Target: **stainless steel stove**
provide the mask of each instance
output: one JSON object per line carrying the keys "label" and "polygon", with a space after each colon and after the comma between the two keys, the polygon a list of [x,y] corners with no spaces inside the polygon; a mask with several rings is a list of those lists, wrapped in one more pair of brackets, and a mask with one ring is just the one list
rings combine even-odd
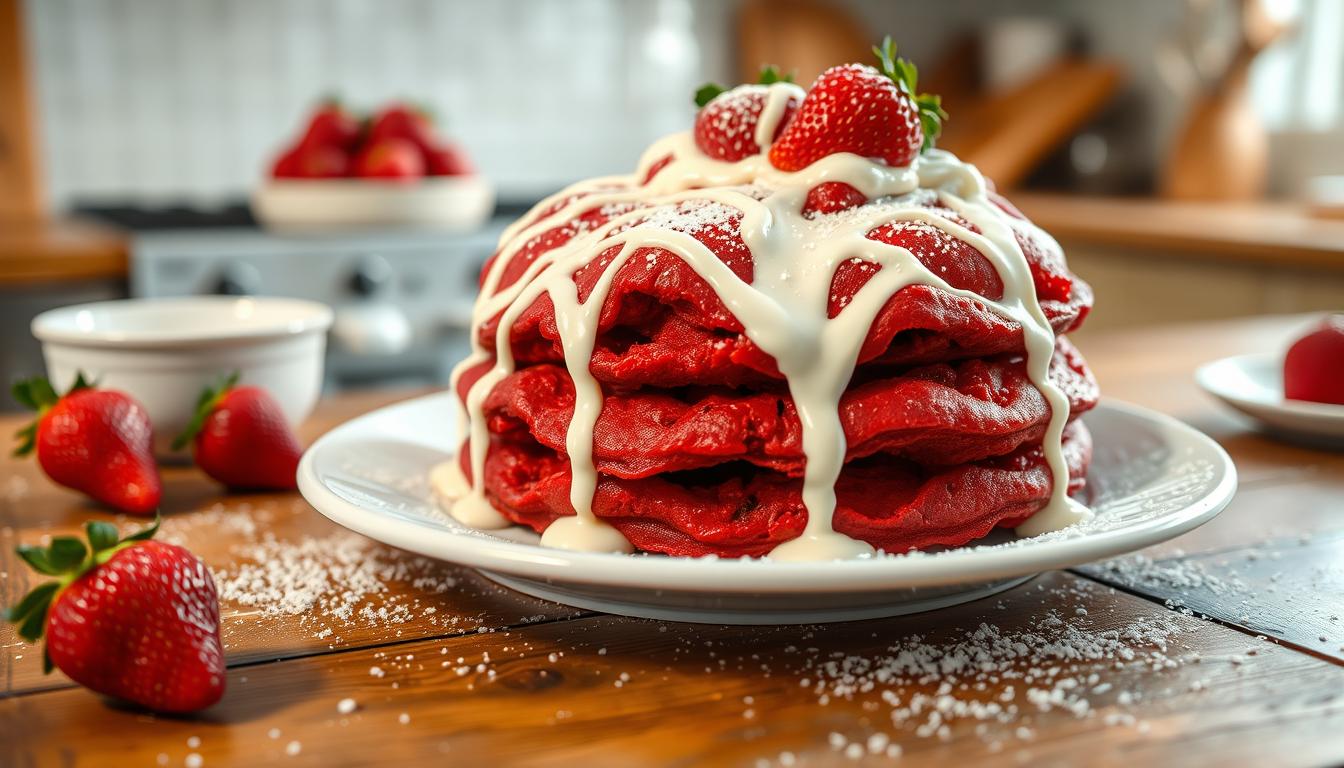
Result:
{"label": "stainless steel stove", "polygon": [[451,367],[468,352],[467,330],[480,267],[494,249],[502,229],[516,216],[503,214],[475,233],[463,234],[399,231],[289,235],[242,227],[140,231],[134,236],[129,290],[136,298],[213,294],[290,296],[320,301],[332,306],[336,313],[326,366],[329,390],[362,384],[440,385],[446,383]]}

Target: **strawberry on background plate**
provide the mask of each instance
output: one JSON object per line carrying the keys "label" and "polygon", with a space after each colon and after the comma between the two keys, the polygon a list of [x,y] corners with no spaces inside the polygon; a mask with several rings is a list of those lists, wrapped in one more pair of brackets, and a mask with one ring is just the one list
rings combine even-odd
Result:
{"label": "strawberry on background plate", "polygon": [[1286,353],[1284,364],[1284,396],[1288,399],[1344,405],[1344,313],[1336,313],[1327,317],[1316,330],[1297,340]]}
{"label": "strawberry on background plate", "polygon": [[892,167],[909,165],[919,153],[931,147],[946,116],[936,95],[917,94],[917,70],[913,64],[895,56],[895,45],[887,37],[881,47],[874,48],[882,67],[880,71],[870,66],[855,64],[832,67],[821,74],[778,139],[770,148],[769,159],[774,166],[785,171],[798,171],[831,154],[846,152],[879,160]]}
{"label": "strawberry on background plate", "polygon": [[30,643],[45,639],[44,669],[58,668],[76,682],[97,692],[160,712],[191,712],[213,705],[224,693],[225,681],[217,591],[210,572],[198,558],[182,547],[150,540],[158,527],[157,519],[153,525],[120,541],[115,525],[91,520],[85,527],[89,545],[74,537],[55,537],[48,547],[20,546],[18,554],[38,572],[57,578],[38,586],[4,614],[6,619],[17,624],[19,635]]}
{"label": "strawberry on background plate", "polygon": [[173,445],[178,451],[191,443],[196,464],[209,476],[231,488],[289,490],[297,488],[296,473],[302,449],[275,399],[263,389],[253,386],[237,386],[238,377],[237,372],[223,379],[218,386],[206,389],[199,399],[195,418],[184,433],[176,438]]}
{"label": "strawberry on background plate", "polygon": [[[697,147],[709,157],[726,162],[736,162],[759,153],[763,150],[757,142],[757,127],[768,100],[768,85],[781,82],[792,83],[791,76],[780,74],[774,66],[764,67],[757,84],[742,85],[728,91],[715,84],[706,84],[696,92],[696,102],[700,109],[694,125],[693,135]],[[777,123],[769,138],[775,140],[801,103],[802,91],[798,88],[798,95],[788,99]]]}
{"label": "strawberry on background plate", "polygon": [[129,395],[118,391],[98,389],[87,381],[81,372],[69,391],[59,397],[47,379],[40,377],[17,382],[11,391],[18,402],[38,413],[38,419],[17,433],[22,442],[14,455],[21,456],[36,451],[38,461],[44,472],[56,483],[81,492],[106,505],[131,514],[151,515],[158,507],[163,492],[152,450],[152,427],[145,409]]}
{"label": "strawberry on background plate", "polygon": [[355,160],[354,175],[365,178],[396,179],[418,179],[425,175],[425,161],[421,150],[408,140],[396,138],[386,138],[367,143]]}

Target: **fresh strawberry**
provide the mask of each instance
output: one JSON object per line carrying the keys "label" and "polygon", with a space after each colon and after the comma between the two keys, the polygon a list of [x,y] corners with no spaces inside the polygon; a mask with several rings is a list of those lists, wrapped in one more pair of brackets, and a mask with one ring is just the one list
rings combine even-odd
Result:
{"label": "fresh strawberry", "polygon": [[874,47],[882,66],[881,70],[865,65],[853,64],[834,67],[823,72],[811,88],[793,119],[770,149],[769,158],[774,167],[787,171],[798,171],[831,154],[846,152],[880,160],[890,166],[908,166],[921,151],[931,147],[946,116],[936,95],[916,95],[917,69],[910,62],[895,57],[895,45],[887,37],[881,48]]}
{"label": "fresh strawberry", "polygon": [[210,573],[201,561],[183,547],[150,540],[158,527],[157,518],[153,526],[119,541],[116,526],[93,520],[86,524],[89,547],[76,537],[54,537],[49,547],[24,546],[17,553],[37,571],[58,579],[39,585],[5,613],[5,619],[18,625],[18,634],[28,642],[39,642],[45,635],[44,670],[49,672],[54,665],[76,682],[96,692],[161,712],[192,712],[214,704],[222,696],[225,684],[217,591]]}
{"label": "fresh strawberry", "polygon": [[340,178],[350,175],[351,160],[345,149],[330,145],[305,145],[300,146],[294,159],[297,176],[303,178]]}
{"label": "fresh strawberry", "polygon": [[359,120],[343,108],[337,99],[328,99],[321,104],[311,117],[308,126],[300,143],[301,147],[335,147],[348,154],[354,147],[360,137],[361,125]]}
{"label": "fresh strawberry", "polygon": [[300,178],[304,175],[301,170],[300,157],[303,147],[296,146],[285,151],[274,160],[271,170],[271,178]]}
{"label": "fresh strawberry", "polygon": [[117,391],[96,389],[79,374],[71,390],[59,397],[49,382],[41,377],[15,383],[12,391],[16,400],[39,414],[37,420],[16,434],[23,441],[14,455],[26,455],[36,449],[38,461],[45,473],[56,483],[81,492],[111,507],[133,514],[151,514],[158,508],[162,492],[160,478],[152,453],[152,427],[145,409],[128,395]]}
{"label": "fresh strawberry", "polygon": [[824,182],[811,188],[806,197],[802,211],[804,215],[833,213],[859,206],[867,202],[867,198],[858,189],[844,182]]}
{"label": "fresh strawberry", "polygon": [[408,140],[395,138],[388,138],[367,144],[356,158],[354,171],[356,176],[367,178],[400,179],[414,179],[422,177],[425,172],[425,162],[420,149]]}
{"label": "fresh strawberry", "polygon": [[236,386],[238,378],[236,373],[224,379],[217,387],[205,389],[199,400],[195,417],[186,431],[174,441],[174,449],[180,449],[193,442],[195,462],[210,477],[232,488],[289,490],[296,488],[296,472],[302,450],[276,401],[263,389],[253,386]]}
{"label": "fresh strawberry", "polygon": [[[770,84],[791,81],[787,76],[781,77],[775,67],[768,67],[763,70],[758,84],[742,85],[727,91],[714,84],[707,84],[697,91],[696,102],[701,107],[695,122],[693,134],[697,147],[709,157],[726,162],[735,162],[760,153],[762,148],[757,141],[758,124],[767,104]],[[788,98],[775,126],[770,132],[769,141],[774,141],[797,109],[801,100],[801,90],[797,89],[799,95]]]}
{"label": "fresh strawberry", "polygon": [[462,148],[452,142],[440,144],[424,151],[424,159],[427,174],[431,176],[460,176],[471,175],[476,172],[470,159]]}
{"label": "fresh strawberry", "polygon": [[1284,396],[1288,399],[1344,405],[1344,314],[1334,314],[1327,317],[1316,330],[1297,340],[1288,350],[1284,364]]}
{"label": "fresh strawberry", "polygon": [[436,147],[433,122],[426,110],[414,108],[403,104],[393,104],[382,110],[374,119],[370,126],[366,146],[392,139],[408,141],[421,152],[425,152]]}

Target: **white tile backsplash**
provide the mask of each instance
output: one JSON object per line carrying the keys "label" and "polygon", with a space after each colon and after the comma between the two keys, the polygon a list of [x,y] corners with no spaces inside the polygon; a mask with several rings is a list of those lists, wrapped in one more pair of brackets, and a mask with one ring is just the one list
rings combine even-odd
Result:
{"label": "white tile backsplash", "polygon": [[508,197],[542,194],[577,178],[628,170],[651,139],[686,126],[692,114],[691,94],[702,81],[727,77],[732,4],[705,0],[500,0],[492,3],[457,0],[26,0],[25,11],[38,87],[40,127],[49,201],[58,211],[76,201],[117,200],[213,202],[243,197],[257,183],[277,149],[299,130],[311,105],[325,94],[338,94],[354,107],[371,108],[398,97],[430,106]]}

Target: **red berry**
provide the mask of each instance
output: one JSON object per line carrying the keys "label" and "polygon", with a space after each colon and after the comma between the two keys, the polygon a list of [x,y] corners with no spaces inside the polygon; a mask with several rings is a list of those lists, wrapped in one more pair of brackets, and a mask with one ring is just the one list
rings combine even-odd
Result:
{"label": "red berry", "polygon": [[887,38],[882,48],[875,48],[883,67],[881,71],[870,66],[851,64],[834,67],[823,72],[812,86],[794,118],[770,150],[770,162],[782,171],[798,171],[829,155],[846,152],[878,160],[890,166],[908,166],[936,134],[943,113],[935,96],[915,95],[917,73],[913,65],[895,57],[895,46]]}
{"label": "red berry", "polygon": [[470,159],[462,148],[450,142],[424,151],[425,168],[429,176],[460,176],[471,175],[475,173],[475,169]]}
{"label": "red berry", "polygon": [[[763,150],[758,141],[757,128],[769,99],[770,86],[752,84],[740,86],[715,97],[700,109],[694,125],[694,137],[697,147],[709,157],[726,162],[736,162],[759,153]],[[790,94],[773,127],[766,127],[770,135],[762,137],[767,145],[775,140],[798,107],[801,98]],[[794,85],[773,87],[786,87],[801,93]]]}
{"label": "red berry", "polygon": [[297,176],[303,178],[341,178],[349,175],[351,166],[350,158],[345,149],[332,145],[304,144],[298,148],[295,160]]}
{"label": "red berry", "polygon": [[425,112],[400,104],[392,104],[384,109],[372,122],[366,142],[366,146],[392,139],[408,141],[422,153],[435,148],[436,143],[433,133],[433,123]]}
{"label": "red berry", "polygon": [[356,159],[354,171],[356,176],[367,178],[408,179],[421,178],[425,173],[425,162],[421,151],[416,145],[405,139],[387,138],[368,144]]}
{"label": "red berry", "polygon": [[54,665],[76,682],[97,692],[162,712],[191,712],[212,705],[223,695],[225,681],[217,591],[208,568],[183,547],[149,540],[159,524],[118,542],[116,527],[101,521],[86,524],[91,553],[78,538],[55,538],[49,548],[21,547],[18,553],[40,572],[60,578],[40,586],[5,613],[7,619],[18,624],[20,636],[31,642],[46,638],[45,657],[48,669]]}
{"label": "red berry", "polygon": [[12,390],[18,402],[39,412],[38,420],[21,432],[24,442],[16,453],[21,456],[36,449],[38,461],[44,472],[56,483],[81,492],[115,509],[134,514],[152,514],[158,506],[163,492],[152,450],[152,427],[145,409],[130,396],[118,391],[94,389],[80,374],[70,391],[58,398],[47,379],[39,378],[18,382]]}
{"label": "red berry", "polygon": [[1324,320],[1319,328],[1297,340],[1288,350],[1284,364],[1284,395],[1287,399],[1344,405],[1344,314],[1333,314]]}
{"label": "red berry", "polygon": [[321,105],[313,114],[303,137],[300,142],[300,147],[335,147],[347,154],[353,149],[359,138],[361,131],[360,122],[342,107],[337,100],[329,100]]}
{"label": "red berry", "polygon": [[834,213],[861,205],[868,200],[858,189],[844,182],[825,182],[810,189],[801,212],[805,215]]}
{"label": "red berry", "polygon": [[235,386],[237,375],[228,378],[217,388],[208,390],[202,395],[196,418],[186,433],[176,438],[175,447],[182,447],[189,441],[193,443],[195,463],[208,475],[231,488],[287,490],[296,489],[296,473],[302,449],[276,401],[263,389],[253,386]]}
{"label": "red berry", "polygon": [[271,177],[276,178],[298,178],[302,176],[299,158],[300,160],[301,147],[294,147],[283,152],[274,162],[271,169]]}

